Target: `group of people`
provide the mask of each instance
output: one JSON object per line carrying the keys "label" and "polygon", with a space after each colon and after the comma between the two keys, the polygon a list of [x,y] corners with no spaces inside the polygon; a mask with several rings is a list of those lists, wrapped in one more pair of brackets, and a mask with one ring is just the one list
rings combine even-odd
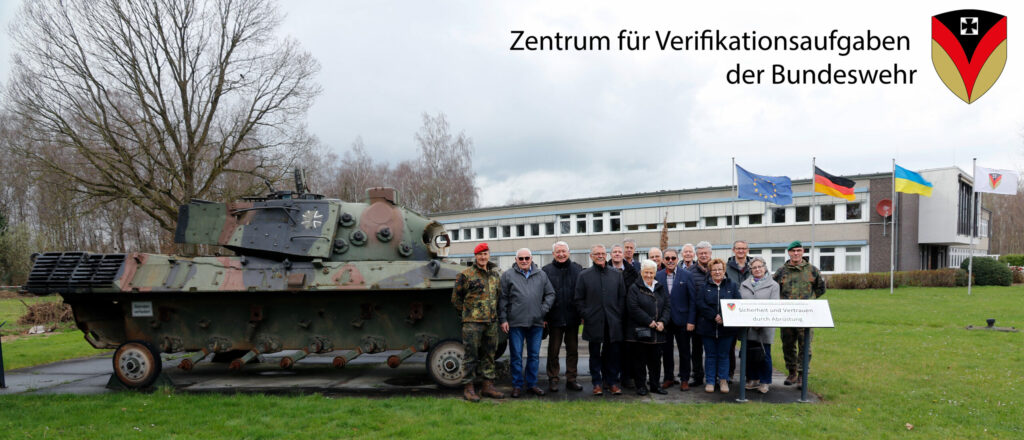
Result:
{"label": "group of people", "polygon": [[[592,265],[586,269],[570,259],[569,245],[561,240],[552,246],[553,261],[539,269],[529,249],[518,249],[513,269],[501,272],[491,260],[487,243],[476,244],[473,264],[457,275],[451,301],[462,316],[462,337],[465,348],[464,399],[478,402],[482,396],[502,399],[505,395],[495,388],[495,355],[500,331],[508,335],[510,351],[511,397],[519,397],[525,392],[543,397],[546,391],[538,386],[539,352],[545,331],[548,335],[547,366],[548,392],[560,390],[560,350],[565,346],[565,390],[582,391],[577,374],[580,324],[588,346],[593,395],[622,394],[622,388],[634,388],[639,395],[665,394],[676,384],[682,392],[703,384],[706,392],[728,393],[736,365],[736,341],[740,331],[748,331],[748,349],[761,352],[749,369],[749,380],[742,386],[767,394],[772,382],[771,346],[775,328],[740,329],[723,325],[720,299],[812,299],[825,294],[825,282],[818,269],[804,259],[802,243],[794,241],[786,248],[790,259],[771,276],[762,257],[748,258],[749,246],[745,241],[734,241],[729,261],[712,258],[712,245],[705,241],[677,249],[650,248],[646,261],[635,261],[636,242],[628,238],[619,246],[593,245],[588,252]],[[787,370],[786,385],[798,384],[805,350],[803,329],[782,328],[783,353]],[[678,350],[678,370],[674,362]],[[527,359],[523,366],[523,348]]]}

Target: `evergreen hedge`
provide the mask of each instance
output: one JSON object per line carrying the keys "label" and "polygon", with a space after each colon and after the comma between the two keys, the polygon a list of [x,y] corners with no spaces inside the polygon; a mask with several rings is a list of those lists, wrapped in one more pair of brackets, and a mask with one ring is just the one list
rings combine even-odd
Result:
{"label": "evergreen hedge", "polygon": [[[974,285],[988,285],[1011,286],[1013,279],[1013,275],[1011,270],[1007,265],[992,258],[973,258],[973,265]],[[961,265],[961,269],[967,269],[971,259],[965,259]]]}
{"label": "evergreen hedge", "polygon": [[[902,271],[894,273],[894,281],[896,287],[954,287],[967,285],[967,270],[948,268],[944,269],[915,271]],[[877,289],[888,288],[890,284],[890,277],[888,271],[879,273],[837,274],[826,276],[828,289]]]}
{"label": "evergreen hedge", "polygon": [[1019,267],[1024,266],[1024,254],[1006,254],[999,257],[999,261],[1007,264],[1011,266],[1017,266]]}

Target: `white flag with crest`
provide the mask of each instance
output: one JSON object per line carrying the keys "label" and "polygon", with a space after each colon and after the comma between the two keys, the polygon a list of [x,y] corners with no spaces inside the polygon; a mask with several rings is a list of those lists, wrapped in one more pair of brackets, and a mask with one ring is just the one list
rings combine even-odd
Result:
{"label": "white flag with crest", "polygon": [[980,167],[975,167],[975,174],[974,191],[981,193],[990,193],[1012,195],[1017,194],[1018,184],[1018,172],[1010,170],[991,169]]}

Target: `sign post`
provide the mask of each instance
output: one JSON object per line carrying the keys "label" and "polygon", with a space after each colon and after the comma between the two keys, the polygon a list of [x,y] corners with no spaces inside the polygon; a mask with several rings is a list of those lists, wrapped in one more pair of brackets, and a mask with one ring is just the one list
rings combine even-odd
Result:
{"label": "sign post", "polygon": [[[3,361],[2,344],[2,338],[0,338],[0,389],[6,388],[5,377],[5,373]],[[0,323],[0,329],[6,324],[6,321]]]}
{"label": "sign post", "polygon": [[802,373],[802,389],[800,402],[807,403],[810,342],[810,328],[834,328],[834,324],[827,300],[741,300],[721,299],[723,325],[727,327],[739,327],[741,332],[741,360],[739,386],[740,392],[737,402],[746,402],[745,393],[746,372],[747,328],[751,327],[804,328],[804,355]]}

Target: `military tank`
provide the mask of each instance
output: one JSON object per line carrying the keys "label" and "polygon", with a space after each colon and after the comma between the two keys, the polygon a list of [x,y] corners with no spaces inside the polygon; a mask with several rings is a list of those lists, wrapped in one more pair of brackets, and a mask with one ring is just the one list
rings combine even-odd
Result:
{"label": "military tank", "polygon": [[175,243],[220,246],[234,255],[189,257],[148,253],[101,254],[81,252],[44,253],[36,255],[25,290],[37,294],[60,294],[73,309],[76,324],[92,347],[114,350],[113,375],[126,387],[137,390],[152,385],[162,370],[161,353],[174,353],[179,368],[189,371],[200,361],[230,358],[230,370],[238,370],[264,353],[289,351],[280,361],[281,368],[290,368],[306,356],[334,356],[330,365],[341,367],[362,354],[398,351],[387,358],[388,365],[395,368],[415,352],[427,351],[426,369],[429,376],[440,385],[454,388],[463,377],[460,321],[450,302],[455,276],[464,267],[442,261],[450,241],[442,225],[396,204],[396,191],[389,188],[368,188],[366,202],[350,203],[307,192],[297,171],[295,191],[277,191],[227,204],[196,200],[179,208]]}

